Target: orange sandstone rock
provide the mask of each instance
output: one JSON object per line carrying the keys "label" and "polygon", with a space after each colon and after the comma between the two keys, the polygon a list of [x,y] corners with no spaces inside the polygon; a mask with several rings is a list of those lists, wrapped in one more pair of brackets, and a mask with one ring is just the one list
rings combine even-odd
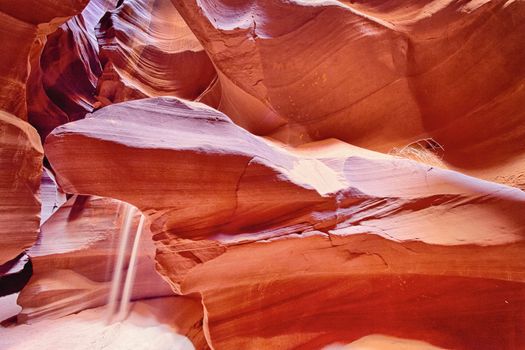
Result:
{"label": "orange sandstone rock", "polygon": [[179,294],[201,295],[204,311],[204,333],[210,348],[288,348],[317,349],[335,342],[349,343],[373,333],[423,341],[439,347],[459,349],[484,348],[519,348],[525,345],[525,338],[514,329],[523,322],[525,287],[524,266],[525,194],[520,190],[472,178],[459,173],[369,151],[334,140],[305,145],[295,149],[251,135],[217,111],[203,105],[170,98],[156,98],[116,104],[97,111],[89,118],[59,127],[48,137],[45,148],[60,185],[66,192],[107,196],[133,203],[149,216],[157,250],[157,268]]}
{"label": "orange sandstone rock", "polygon": [[2,43],[2,54],[0,58],[0,109],[8,112],[26,120],[27,116],[26,93],[26,84],[30,70],[30,61],[35,62],[39,56],[47,35],[53,32],[56,28],[70,17],[80,13],[89,1],[85,0],[65,0],[60,2],[49,0],[26,0],[22,1],[14,0],[5,0],[0,3],[0,39]]}
{"label": "orange sandstone rock", "polygon": [[386,152],[429,136],[446,149],[444,159],[447,166],[487,179],[523,186],[524,181],[525,113],[521,103],[525,98],[525,21],[525,4],[520,1],[466,1],[460,3],[440,0],[410,1],[262,1],[172,0],[176,7],[205,48],[218,72],[221,96],[218,108],[247,130],[259,135],[270,135],[292,145],[334,137],[370,149]]}
{"label": "orange sandstone rock", "polygon": [[94,29],[103,15],[116,6],[116,0],[91,0],[82,12],[67,21],[50,34],[42,44],[41,55],[36,55],[31,62],[31,73],[28,84],[28,116],[30,123],[36,127],[43,139],[57,126],[70,121],[81,119],[88,112],[92,112],[98,102],[95,96],[95,92],[99,77],[103,73],[99,58],[99,51]]}
{"label": "orange sandstone rock", "polygon": [[31,246],[36,240],[40,221],[40,202],[38,193],[42,168],[43,149],[36,130],[27,123],[11,114],[0,110],[0,265],[16,257],[27,248]]}
{"label": "orange sandstone rock", "polygon": [[100,48],[100,59],[104,67],[104,71],[98,84],[98,98],[105,104],[133,99],[168,95],[191,99],[197,98],[210,84],[216,75],[214,67],[200,44],[169,0],[141,0],[139,1],[125,1],[116,9],[107,13],[102,19],[97,30],[97,36]]}
{"label": "orange sandstone rock", "polygon": [[[18,317],[21,322],[30,322],[60,317],[86,309],[105,305],[108,299],[118,249],[125,203],[105,198],[74,196],[63,205],[42,225],[39,240],[28,252],[32,262],[33,274],[28,284],[21,292],[17,302],[24,308]],[[154,250],[149,230],[145,229],[141,235],[135,281],[131,297],[135,300],[172,295],[171,289],[155,271]],[[131,248],[137,227],[137,216],[135,218],[128,244]],[[124,277],[127,270],[131,249],[127,248],[125,255]]]}

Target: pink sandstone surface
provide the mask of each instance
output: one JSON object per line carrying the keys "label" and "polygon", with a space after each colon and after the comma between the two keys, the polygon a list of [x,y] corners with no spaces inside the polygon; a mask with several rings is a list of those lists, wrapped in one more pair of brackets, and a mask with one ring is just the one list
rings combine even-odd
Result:
{"label": "pink sandstone surface", "polygon": [[521,0],[338,0],[2,0],[0,8],[0,349],[18,350],[37,349],[306,349],[397,350],[401,349],[520,350],[525,348],[525,115],[525,2]]}

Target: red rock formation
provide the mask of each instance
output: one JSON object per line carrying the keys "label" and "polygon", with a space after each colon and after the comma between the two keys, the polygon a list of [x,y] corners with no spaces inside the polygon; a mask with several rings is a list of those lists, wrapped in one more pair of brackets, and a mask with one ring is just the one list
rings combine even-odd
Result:
{"label": "red rock formation", "polygon": [[272,135],[288,143],[297,144],[334,137],[364,147],[387,152],[393,147],[400,147],[422,138],[431,137],[446,149],[445,160],[451,166],[481,177],[512,184],[523,183],[525,132],[523,128],[525,113],[521,106],[524,99],[525,53],[525,6],[523,2],[506,0],[453,2],[437,0],[413,1],[247,1],[173,0],[174,4],[205,48],[217,69],[222,93],[219,108],[240,125],[259,135]]}
{"label": "red rock formation", "polygon": [[[0,348],[15,350],[51,346],[62,348],[127,348],[189,346],[187,339],[174,336],[175,331],[188,337],[196,349],[515,349],[525,349],[525,337],[520,326],[525,323],[525,116],[525,2],[512,0],[337,1],[333,0],[23,0],[0,1],[0,253],[0,322],[11,327],[0,330]],[[133,271],[132,252],[116,244],[145,220],[118,208],[133,206],[146,215],[146,227],[140,237],[136,284],[122,296],[123,301],[151,299],[115,316],[115,303],[101,309],[111,295],[110,286],[120,272]],[[53,171],[41,178],[43,152],[40,140],[46,137],[45,156]],[[33,324],[15,327],[16,297],[23,309],[17,320]]]}
{"label": "red rock formation", "polygon": [[[86,309],[105,305],[107,301],[114,268],[123,217],[123,203],[111,199],[79,197],[74,196],[54,213],[42,226],[39,241],[28,251],[33,267],[33,275],[29,283],[21,292],[18,302],[23,308],[18,320],[25,322],[59,317]],[[154,270],[154,248],[151,242],[151,235],[146,229],[140,241],[140,250],[137,266],[137,276],[132,295],[132,299],[141,299],[171,295],[171,290]],[[130,250],[127,250],[125,262],[129,262]],[[136,232],[138,217],[131,231]]]}
{"label": "red rock formation", "polygon": [[[124,2],[116,9],[116,0],[92,0],[82,13],[72,18],[47,37],[47,41],[41,43],[31,61],[32,70],[28,85],[28,94],[29,121],[37,128],[43,139],[58,125],[83,118],[85,114],[104,104],[151,96],[171,95],[191,99],[197,98],[210,84],[216,75],[211,61],[169,0],[151,0]],[[97,30],[98,42],[95,36],[95,26]]]}
{"label": "red rock formation", "polygon": [[525,281],[523,258],[525,227],[525,194],[521,191],[441,169],[360,149],[335,141],[288,149],[253,135],[234,125],[227,117],[203,105],[163,97],[114,105],[100,110],[87,119],[59,127],[48,137],[45,149],[60,184],[67,192],[114,197],[134,204],[150,217],[157,248],[158,268],[179,294],[201,294],[205,317],[204,332],[211,348],[289,348],[316,349],[334,342],[350,342],[375,332],[420,340],[450,349],[525,347],[525,338],[515,332],[515,325],[523,321]]}
{"label": "red rock formation", "polygon": [[79,13],[87,4],[89,0],[66,0],[58,2],[53,0],[22,0],[5,0],[0,3],[0,37],[2,44],[2,54],[0,58],[0,110],[4,110],[24,119],[27,119],[26,90],[26,83],[29,73],[29,63],[39,57],[46,35],[52,33],[56,28],[70,17]]}
{"label": "red rock formation", "polygon": [[41,55],[35,55],[31,64],[31,75],[29,79],[28,103],[29,115],[29,120],[39,131],[43,139],[57,126],[73,120],[82,119],[87,112],[92,112],[98,102],[95,96],[95,91],[102,68],[99,60],[98,47],[95,35],[95,28],[105,12],[115,7],[117,0],[92,0],[81,13],[73,17],[48,36]]}
{"label": "red rock formation", "polygon": [[42,166],[43,150],[37,132],[29,124],[6,112],[0,111],[0,247],[0,265],[16,257],[25,249],[30,247],[36,241],[40,218],[40,203],[38,195]]}
{"label": "red rock formation", "polygon": [[101,21],[97,33],[101,50],[100,57],[104,67],[104,73],[99,81],[98,98],[105,104],[139,98],[169,95],[190,99],[195,99],[208,87],[215,76],[215,70],[210,60],[193,34],[189,29],[169,0],[142,0],[138,1],[125,1],[115,10],[107,13]]}

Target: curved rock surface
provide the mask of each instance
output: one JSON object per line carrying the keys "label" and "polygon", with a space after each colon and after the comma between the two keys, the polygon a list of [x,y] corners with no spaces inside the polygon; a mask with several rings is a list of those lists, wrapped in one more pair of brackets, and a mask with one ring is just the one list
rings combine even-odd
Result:
{"label": "curved rock surface", "polygon": [[104,67],[104,72],[98,84],[98,97],[104,105],[134,99],[167,95],[191,99],[197,98],[210,84],[216,75],[213,65],[200,44],[169,0],[148,0],[130,1],[126,0],[116,9],[107,13],[102,19],[97,31],[97,36],[100,49],[100,58]]}
{"label": "curved rock surface", "polygon": [[249,348],[274,347],[314,349],[336,342],[348,343],[373,333],[416,339],[446,348],[469,349],[474,347],[503,348],[525,346],[525,338],[513,331],[523,318],[524,281],[525,192],[465,176],[455,172],[361,149],[334,140],[311,144],[294,149],[254,136],[231,122],[226,116],[201,104],[166,98],[157,98],[123,103],[103,108],[86,119],[61,126],[50,135],[44,147],[62,188],[67,192],[112,197],[132,203],[148,215],[157,246],[157,267],[179,294],[201,294],[204,310],[204,333],[211,348]]}
{"label": "curved rock surface", "polygon": [[[56,348],[135,349],[184,347],[200,349],[390,349],[520,350],[525,348],[525,168],[525,1],[521,0],[81,0],[0,0],[0,330],[0,349]],[[142,236],[134,234],[145,223]]]}
{"label": "curved rock surface", "polygon": [[525,20],[525,4],[521,1],[469,1],[459,2],[436,0],[414,1],[259,1],[171,0],[205,48],[217,69],[222,94],[218,107],[238,124],[259,135],[271,135],[287,143],[298,144],[334,137],[356,145],[386,152],[429,136],[446,149],[445,160],[450,166],[480,177],[514,185],[523,183],[525,137],[525,114],[521,103],[525,98]]}
{"label": "curved rock surface", "polygon": [[67,122],[83,118],[87,112],[91,112],[100,104],[95,97],[96,88],[102,69],[99,58],[99,51],[95,33],[95,28],[102,17],[108,10],[115,8],[117,0],[91,0],[81,13],[71,18],[46,38],[41,55],[35,55],[31,63],[31,72],[28,85],[28,116],[30,123],[36,127],[43,140],[57,126]]}
{"label": "curved rock surface", "polygon": [[[109,298],[109,294],[123,222],[124,203],[105,198],[74,196],[63,205],[42,225],[38,241],[28,252],[32,262],[33,274],[28,284],[21,292],[17,302],[24,308],[18,317],[20,322],[28,322],[59,317],[91,308],[105,305]],[[151,239],[151,235],[146,228],[141,236],[136,271],[135,283],[131,295],[131,299],[144,299],[172,295],[171,289],[154,270],[154,249]],[[138,215],[135,216],[131,231],[135,233],[137,229]],[[132,249],[127,249],[124,261],[129,262]],[[127,262],[123,270],[124,276],[129,266]]]}
{"label": "curved rock surface", "polygon": [[30,62],[37,60],[40,55],[46,36],[52,32],[70,17],[80,13],[84,7],[88,4],[89,0],[66,0],[58,2],[54,0],[25,0],[21,1],[15,0],[5,0],[0,3],[0,37],[2,44],[2,54],[0,58],[0,109],[15,115],[23,119],[27,119],[26,84],[30,71]]}
{"label": "curved rock surface", "polygon": [[81,13],[64,23],[55,31],[35,45],[35,53],[31,58],[31,73],[28,83],[28,103],[29,121],[37,128],[43,140],[56,127],[67,122],[82,119],[86,114],[103,105],[151,96],[171,95],[196,100],[216,77],[215,69],[202,47],[169,0],[124,1],[117,4],[117,0],[92,0]]}
{"label": "curved rock surface", "polygon": [[40,209],[39,190],[42,167],[43,150],[36,130],[27,123],[13,115],[0,110],[0,247],[0,266],[16,257],[36,241],[40,219]]}

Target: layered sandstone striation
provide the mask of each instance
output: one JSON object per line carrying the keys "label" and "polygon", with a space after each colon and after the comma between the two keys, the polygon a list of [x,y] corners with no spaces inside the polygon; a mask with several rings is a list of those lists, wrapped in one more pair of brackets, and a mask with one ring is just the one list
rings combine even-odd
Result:
{"label": "layered sandstone striation", "polygon": [[32,273],[30,261],[24,251],[35,243],[39,231],[41,205],[39,197],[40,176],[42,171],[43,148],[36,130],[26,122],[11,114],[0,110],[0,322],[15,316],[21,311],[16,303],[17,293],[22,289],[29,279]]}
{"label": "layered sandstone striation", "polygon": [[200,44],[169,0],[141,0],[137,1],[123,1],[120,6],[103,17],[97,30],[97,36],[100,49],[100,59],[105,69],[98,84],[97,97],[104,105],[134,99],[167,95],[191,99],[196,99],[206,90],[216,76],[215,70],[210,60]]}
{"label": "layered sandstone striation", "polygon": [[119,3],[115,0],[92,0],[83,11],[66,22],[45,38],[37,42],[30,62],[31,70],[27,85],[29,121],[36,127],[43,139],[56,127],[64,123],[80,119],[100,106],[133,99],[166,95],[195,99],[207,89],[216,77],[215,69],[202,47],[169,0],[124,1]]}
{"label": "layered sandstone striation", "polygon": [[0,110],[0,247],[0,265],[1,265],[16,257],[36,241],[40,219],[40,202],[38,194],[42,169],[43,150],[36,130],[27,123],[11,114]]}
{"label": "layered sandstone striation", "polygon": [[67,122],[83,118],[86,113],[91,112],[100,104],[95,97],[97,84],[102,71],[97,40],[95,34],[95,28],[106,11],[115,8],[117,0],[91,0],[84,10],[61,25],[42,42],[41,55],[35,55],[31,62],[31,73],[28,83],[28,119],[37,129],[43,139],[57,126]]}
{"label": "layered sandstone striation", "polygon": [[0,5],[0,36],[2,43],[2,54],[0,60],[0,109],[27,120],[26,84],[30,73],[30,63],[38,60],[47,35],[52,33],[64,22],[70,17],[79,14],[90,0],[67,0],[58,2],[51,0],[40,1],[36,0],[26,0],[22,1],[12,0],[4,0]]}
{"label": "layered sandstone striation", "polygon": [[[21,292],[17,302],[23,307],[18,320],[25,322],[33,322],[38,320],[56,318],[86,309],[105,305],[108,301],[118,248],[123,233],[122,229],[126,204],[115,200],[96,197],[74,196],[64,204],[42,225],[39,240],[28,252],[32,262],[33,274],[28,284]],[[171,289],[154,270],[154,249],[149,231],[145,229],[140,239],[135,281],[131,296],[132,299],[145,299],[172,295]],[[124,275],[128,271],[131,251],[129,248],[125,253]],[[136,233],[139,214],[135,214],[131,231]]]}
{"label": "layered sandstone striation", "polygon": [[[218,348],[235,348],[249,344],[250,348],[277,347],[315,349],[336,342],[351,342],[371,333],[389,334],[403,338],[414,338],[447,348],[471,348],[480,344],[504,348],[525,342],[513,329],[521,321],[525,278],[523,261],[525,226],[525,195],[522,191],[409,160],[395,158],[331,140],[291,149],[251,134],[231,122],[226,116],[201,104],[170,98],[158,98],[118,104],[102,109],[86,119],[57,128],[47,140],[45,148],[60,185],[68,192],[113,197],[133,204],[149,216],[157,250],[158,268],[179,294],[201,295],[205,314],[204,332],[209,345]],[[77,171],[84,164],[98,164],[83,171]]]}
{"label": "layered sandstone striation", "polygon": [[0,323],[0,349],[72,348],[157,349],[185,348],[206,349],[504,349],[525,349],[525,259],[525,74],[525,2],[517,0],[446,1],[226,0],[3,0],[0,6]]}
{"label": "layered sandstone striation", "polygon": [[361,146],[384,152],[430,137],[446,149],[445,160],[449,166],[483,178],[523,186],[523,159],[525,113],[521,107],[525,94],[524,84],[525,36],[525,4],[521,1],[469,1],[461,3],[437,0],[414,1],[248,1],[172,1],[205,48],[217,69],[221,96],[218,108],[240,125],[259,135],[271,135],[287,143],[298,144],[334,137]]}

